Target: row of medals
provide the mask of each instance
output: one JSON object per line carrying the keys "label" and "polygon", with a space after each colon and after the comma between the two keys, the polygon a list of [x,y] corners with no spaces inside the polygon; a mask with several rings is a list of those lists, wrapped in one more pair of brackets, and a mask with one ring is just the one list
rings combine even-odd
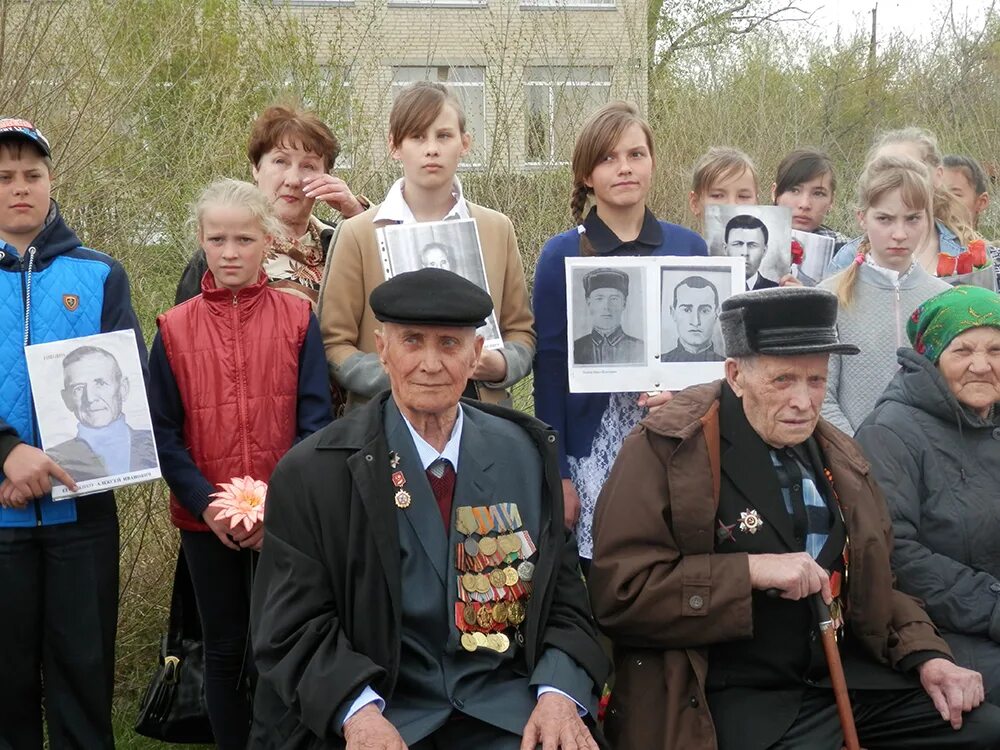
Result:
{"label": "row of medals", "polygon": [[[525,602],[521,600],[530,594],[535,565],[523,558],[525,552],[532,553],[534,548],[527,531],[506,533],[496,537],[485,536],[477,541],[468,535],[457,551],[456,563],[459,567],[461,587],[470,594],[486,595],[493,589],[507,589],[513,597],[513,601],[485,602],[458,602],[456,606],[461,609],[461,622],[456,622],[462,631],[461,644],[466,651],[472,652],[484,648],[504,654],[511,646],[510,637],[503,632],[487,632],[511,626],[516,629],[516,637],[519,643],[524,639],[518,628],[526,617]],[[489,573],[469,571],[460,561],[476,561],[480,555],[491,558],[499,551],[503,554],[504,567],[495,567]],[[510,564],[523,559],[516,568]]]}

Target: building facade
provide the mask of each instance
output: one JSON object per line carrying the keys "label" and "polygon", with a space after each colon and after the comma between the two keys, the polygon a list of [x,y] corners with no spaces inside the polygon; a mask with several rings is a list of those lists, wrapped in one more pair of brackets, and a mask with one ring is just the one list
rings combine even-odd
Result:
{"label": "building facade", "polygon": [[541,169],[568,162],[576,132],[590,111],[612,99],[628,99],[644,109],[647,95],[646,3],[639,0],[318,0],[282,0],[274,3],[311,30],[334,91],[340,86],[338,122],[345,147],[343,166],[384,165],[389,158],[386,145],[388,112],[394,97],[404,85],[417,80],[435,80],[451,85],[464,103],[473,146],[463,168],[498,170]]}

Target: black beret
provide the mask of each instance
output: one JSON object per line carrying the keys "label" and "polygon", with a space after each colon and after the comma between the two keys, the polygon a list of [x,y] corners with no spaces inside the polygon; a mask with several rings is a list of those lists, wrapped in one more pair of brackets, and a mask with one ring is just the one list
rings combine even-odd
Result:
{"label": "black beret", "polygon": [[859,350],[857,346],[840,342],[836,324],[839,301],[835,295],[822,289],[806,287],[776,287],[734,295],[722,302],[722,311],[719,318],[727,357],[738,357],[758,355],[786,356],[819,353],[858,354]]}
{"label": "black beret", "polygon": [[619,270],[608,268],[598,268],[586,274],[583,279],[583,283],[585,295],[589,296],[593,290],[597,289],[606,288],[618,289],[623,295],[628,296],[629,286],[629,276],[624,272]]}
{"label": "black beret", "polygon": [[369,303],[375,316],[379,321],[398,324],[477,328],[483,326],[493,309],[493,303],[490,295],[472,282],[450,271],[437,268],[426,268],[415,271],[399,274],[374,289],[369,298]]}

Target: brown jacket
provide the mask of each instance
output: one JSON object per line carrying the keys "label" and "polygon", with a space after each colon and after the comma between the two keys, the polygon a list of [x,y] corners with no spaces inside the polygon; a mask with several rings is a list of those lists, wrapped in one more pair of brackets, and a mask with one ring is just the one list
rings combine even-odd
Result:
{"label": "brown jacket", "polygon": [[[721,382],[689,388],[644,421],[625,442],[599,500],[594,527],[595,548],[589,583],[594,613],[601,627],[615,643],[616,682],[605,730],[616,750],[717,750],[716,735],[704,692],[708,645],[752,637],[751,592],[747,554],[714,554],[716,514],[721,478],[718,417]],[[814,433],[836,485],[850,538],[849,628],[874,660],[893,667],[908,655],[920,651],[951,652],[917,601],[895,590],[889,560],[892,543],[891,526],[882,494],[869,474],[869,465],[853,441],[821,419]]]}
{"label": "brown jacket", "polygon": [[[327,358],[334,377],[348,392],[348,409],[370,399],[389,384],[375,353],[375,332],[379,325],[368,304],[370,292],[385,280],[374,224],[378,206],[373,206],[360,215],[350,218],[339,226],[328,260],[320,295],[319,320]],[[502,403],[510,399],[508,388],[526,375],[530,369],[535,347],[534,322],[514,228],[509,218],[498,212],[467,202],[470,217],[476,220],[484,259],[487,281],[496,311],[508,365],[508,377],[500,384],[476,383],[480,400],[492,403]]]}

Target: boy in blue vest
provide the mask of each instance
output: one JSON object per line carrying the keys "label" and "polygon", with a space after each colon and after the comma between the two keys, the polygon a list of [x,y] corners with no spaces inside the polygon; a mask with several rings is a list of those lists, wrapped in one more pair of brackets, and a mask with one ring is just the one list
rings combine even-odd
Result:
{"label": "boy in blue vest", "polygon": [[75,489],[74,479],[41,449],[23,348],[28,345],[130,328],[135,331],[142,363],[146,361],[145,344],[132,306],[126,274],[120,263],[102,253],[83,247],[51,199],[51,149],[45,137],[26,119],[0,117],[0,373],[0,577],[0,748],[41,748],[43,695],[50,748],[114,748],[111,720],[118,590],[118,522],[114,496],[110,491],[54,503],[49,492],[54,480]]}

